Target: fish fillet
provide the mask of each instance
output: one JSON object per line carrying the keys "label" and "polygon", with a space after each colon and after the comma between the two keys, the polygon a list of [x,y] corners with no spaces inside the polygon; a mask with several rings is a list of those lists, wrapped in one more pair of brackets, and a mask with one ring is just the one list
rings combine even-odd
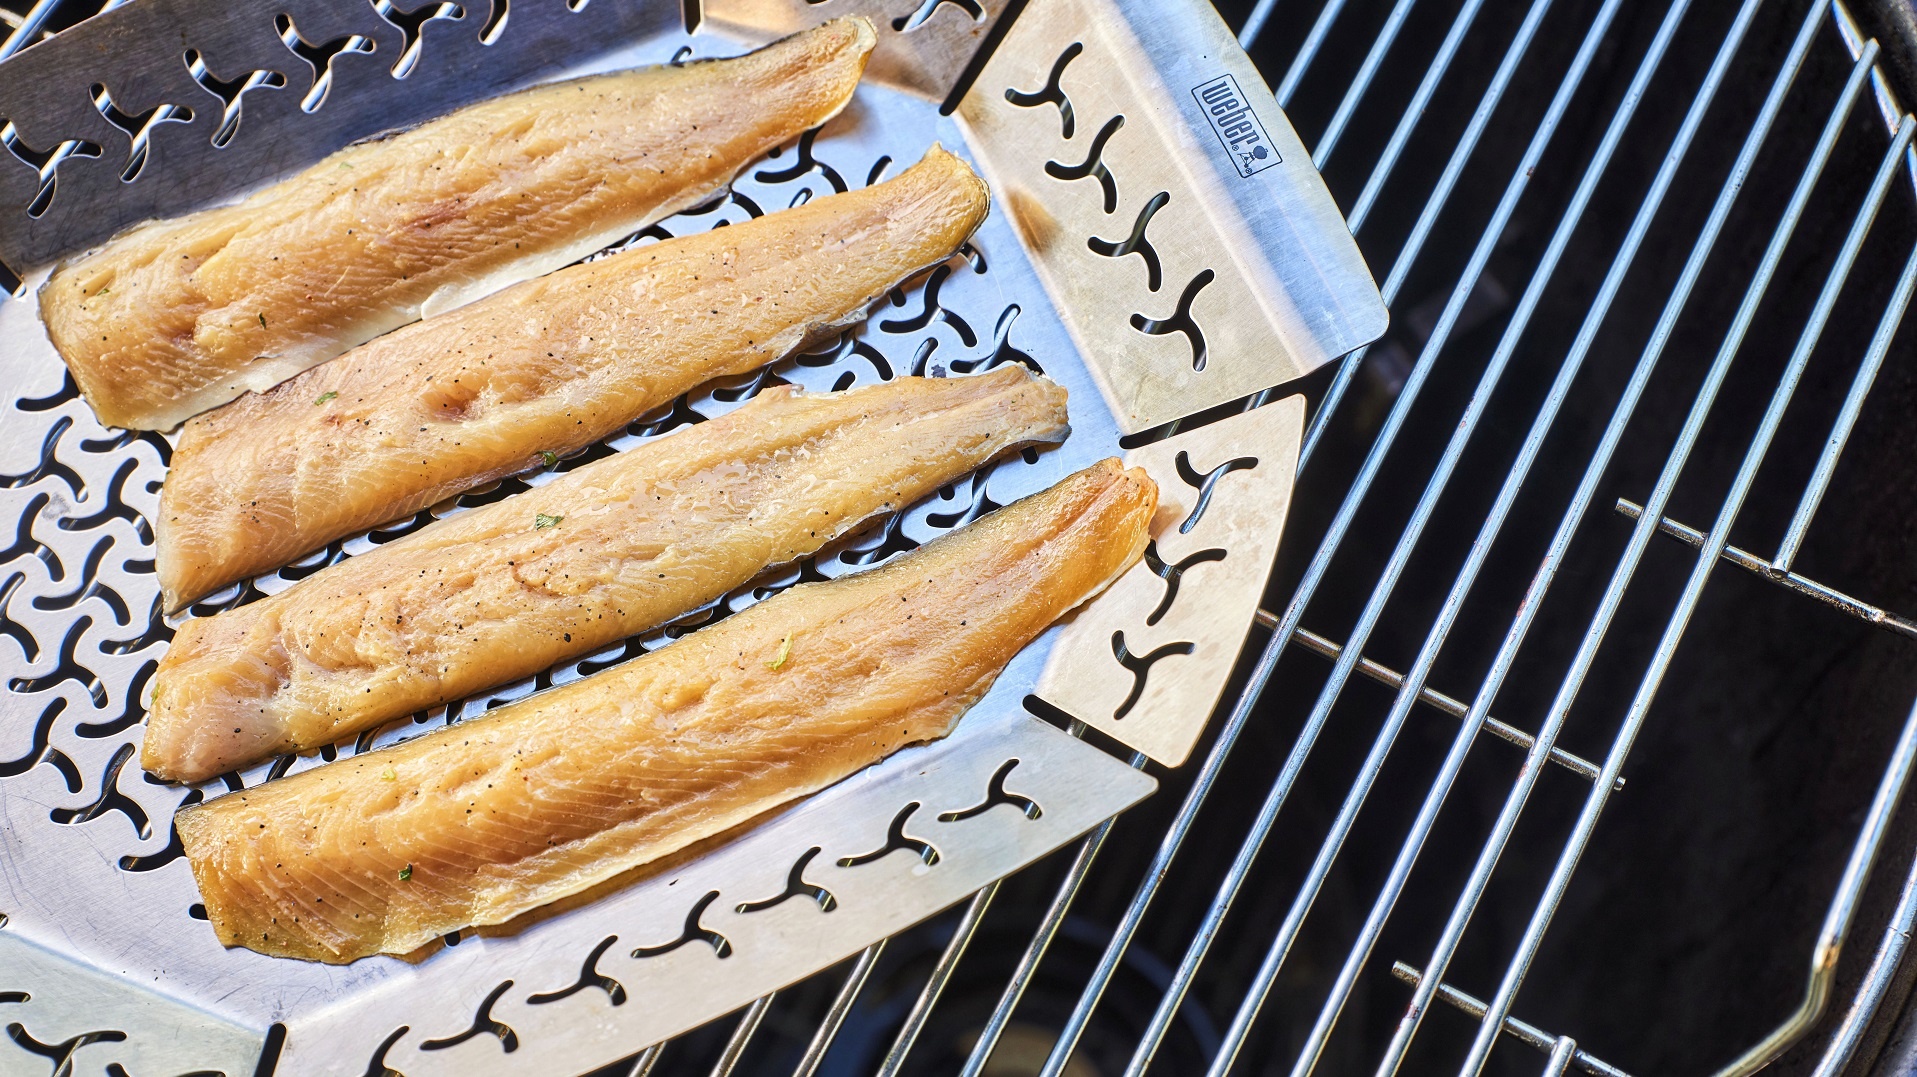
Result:
{"label": "fish fillet", "polygon": [[343,963],[374,953],[406,953],[461,927],[494,924],[583,890],[825,787],[911,743],[942,737],[984,692],[1015,653],[1061,615],[1100,590],[1141,556],[1158,493],[1148,476],[1109,459],[880,568],[834,581],[801,585],[645,657],[388,749],[349,758],[179,811],[177,827],[214,929],[222,943],[276,955]]}
{"label": "fish fillet", "polygon": [[161,430],[250,390],[259,391],[390,330],[572,262],[659,219],[706,201],[751,160],[837,114],[850,99],[876,38],[868,22],[839,19],[739,58],[634,70],[538,87],[484,102],[390,138],[351,146],[239,203],[138,227],[56,271],[39,294],[44,323],[88,402],[107,425]]}
{"label": "fish fillet", "polygon": [[198,781],[278,753],[316,748],[387,721],[527,675],[670,620],[747,583],[767,567],[810,554],[873,515],[911,503],[1021,444],[1062,440],[1068,433],[1065,390],[1017,365],[978,376],[946,379],[906,378],[848,392],[812,396],[776,386],[733,413],[584,467],[529,492],[434,523],[415,534],[322,571],[279,594],[180,627],[156,674],[141,760],[147,770],[166,779]]}
{"label": "fish fillet", "polygon": [[157,533],[157,573],[170,610],[217,587],[280,566],[336,538],[400,517],[486,481],[538,466],[543,455],[582,448],[709,379],[751,371],[864,316],[869,305],[905,279],[947,258],[972,234],[990,207],[986,187],[962,160],[936,146],[923,161],[890,181],[728,227],[645,246],[515,286],[456,312],[400,330],[282,384],[191,420],[182,433],[162,490]]}

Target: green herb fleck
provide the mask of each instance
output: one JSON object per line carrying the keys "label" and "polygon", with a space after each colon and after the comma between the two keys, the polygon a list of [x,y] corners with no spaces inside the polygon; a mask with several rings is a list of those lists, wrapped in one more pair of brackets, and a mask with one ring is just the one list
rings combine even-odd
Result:
{"label": "green herb fleck", "polygon": [[398,879],[401,881],[409,881],[413,874],[413,865],[409,863],[402,869],[398,873]]}
{"label": "green herb fleck", "polygon": [[558,461],[558,456],[555,452],[548,450],[541,450],[537,453],[547,467],[555,466]]}
{"label": "green herb fleck", "polygon": [[339,162],[337,167],[340,169],[352,169],[353,165],[348,162]]}
{"label": "green herb fleck", "polygon": [[766,663],[767,667],[774,671],[778,671],[789,659],[792,646],[792,636],[789,631],[782,640],[776,657]]}
{"label": "green herb fleck", "polygon": [[542,513],[535,513],[535,530],[542,530],[557,526],[565,517],[561,515],[549,515]]}
{"label": "green herb fleck", "polygon": [[267,320],[262,312],[257,315],[260,326],[263,328],[267,328]]}
{"label": "green herb fleck", "polygon": [[318,397],[314,402],[315,407],[326,403],[338,397],[338,392],[329,390]]}
{"label": "green herb fleck", "polygon": [[96,292],[96,298],[105,296],[109,294],[111,285],[103,286]]}
{"label": "green herb fleck", "polygon": [[383,769],[380,775],[381,780],[388,781],[392,781],[396,779],[396,771],[389,765]]}

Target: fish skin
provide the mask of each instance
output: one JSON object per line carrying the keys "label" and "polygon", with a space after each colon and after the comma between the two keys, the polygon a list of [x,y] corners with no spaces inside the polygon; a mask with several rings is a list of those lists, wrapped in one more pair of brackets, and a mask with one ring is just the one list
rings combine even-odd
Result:
{"label": "fish skin", "polygon": [[356,144],[234,205],[141,225],[56,270],[39,293],[42,314],[50,336],[102,423],[138,429],[166,429],[250,390],[259,391],[401,325],[563,266],[653,222],[706,201],[751,160],[836,115],[850,99],[877,37],[868,21],[838,19],[738,58],[645,68],[541,86],[484,102],[388,138]]}
{"label": "fish skin", "polygon": [[911,743],[940,738],[981,697],[1014,654],[1063,614],[1099,591],[1141,556],[1158,495],[1149,477],[1112,459],[1093,466],[887,565],[839,580],[801,585],[639,659],[387,749],[345,759],[179,811],[175,823],[219,941],[279,956],[343,963],[376,953],[406,954],[455,929],[494,924],[582,891],[823,788]]}
{"label": "fish skin", "polygon": [[903,378],[842,393],[808,394],[777,385],[732,413],[573,471],[534,490],[433,523],[419,532],[328,568],[276,595],[180,626],[155,675],[142,753],[142,767],[164,780],[201,781],[278,753],[306,750],[584,655],[711,602],[772,566],[808,555],[877,514],[906,506],[1022,444],[1062,441],[1069,433],[1065,389],[1014,364],[970,378]]}
{"label": "fish skin", "polygon": [[413,513],[460,491],[540,465],[542,452],[564,453],[588,445],[712,378],[750,372],[854,321],[896,285],[952,255],[982,222],[991,202],[985,185],[961,159],[935,146],[921,162],[891,180],[713,231],[647,245],[518,285],[456,312],[409,326],[260,394],[251,394],[186,423],[170,462],[158,513],[156,569],[169,612],[217,587],[279,567],[334,539]]}

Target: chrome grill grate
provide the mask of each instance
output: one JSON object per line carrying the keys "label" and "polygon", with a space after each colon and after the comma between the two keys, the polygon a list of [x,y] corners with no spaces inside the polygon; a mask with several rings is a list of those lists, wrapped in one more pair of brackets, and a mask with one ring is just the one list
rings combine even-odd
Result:
{"label": "chrome grill grate", "polygon": [[[1871,73],[1875,52],[1831,6],[1559,4],[1354,7],[1331,0],[1313,18],[1261,2],[1241,32],[1314,149],[1397,310],[1397,332],[1371,355],[1354,354],[1318,385],[1301,470],[1320,500],[1316,535],[1292,532],[1267,624],[1274,630],[1171,817],[1122,820],[1115,832],[1145,845],[1112,856],[1104,829],[1078,847],[1030,934],[962,1069],[979,1075],[1056,940],[1099,955],[1078,981],[1040,1072],[1237,1072],[1483,1072],[1502,1031],[1543,1053],[1500,1050],[1494,1072],[1626,1072],[1600,1056],[1629,1043],[1578,1045],[1576,1019],[1546,1032],[1513,1016],[1556,915],[1647,719],[1721,558],[1877,626],[1908,634],[1904,619],[1791,571],[1910,299],[1908,122]],[[1911,759],[1909,736],[1890,746],[1881,788],[1857,790],[1864,821],[1849,861],[1814,884],[1836,895],[1816,947],[1842,943]],[[963,910],[878,1070],[896,1073],[967,950],[980,948],[993,889]],[[1497,797],[1449,887],[1419,877],[1419,857],[1466,774]],[[1700,1045],[1700,1056],[1750,1069],[1810,1030],[1816,1013],[1763,1037],[1788,1004],[1779,993],[1776,1014],[1751,1014],[1757,1034]],[[1761,477],[1764,503],[1791,502],[1774,558],[1727,545]],[[1471,941],[1487,892],[1507,906],[1528,889],[1508,938]],[[1531,658],[1522,649],[1534,627],[1556,621],[1581,630],[1570,652]],[[1108,997],[1143,952],[1165,959],[1144,999]],[[1074,905],[1102,904],[1116,925],[1085,941],[1064,938]],[[1462,947],[1486,975],[1480,999],[1421,970],[1458,968]],[[1405,733],[1421,700],[1462,722],[1434,740]],[[1714,406],[1730,382],[1739,403],[1754,395],[1735,375],[1773,383],[1752,414],[1727,417]],[[1488,715],[1512,676],[1533,683],[1505,726]],[[1502,615],[1500,642],[1458,641],[1453,628]],[[1618,454],[1658,446],[1650,474],[1619,474]],[[1421,907],[1423,924],[1394,952],[1393,913]],[[1675,501],[1715,518],[1707,533],[1663,517]],[[1419,555],[1444,528],[1476,536],[1449,554]],[[1356,672],[1395,690],[1389,709],[1351,686]],[[1311,913],[1326,900],[1367,910],[1358,924]],[[1340,799],[1303,805],[1316,766]],[[1262,803],[1219,803],[1238,781],[1266,790]],[[875,952],[847,977],[832,1012],[865,983]],[[1660,530],[1687,543],[1682,565],[1650,544]],[[1286,640],[1333,662],[1329,673],[1290,659]],[[1759,176],[1784,176],[1782,197],[1745,196]],[[1477,675],[1479,687],[1453,698],[1430,682]],[[1486,723],[1525,752],[1521,760],[1475,734]],[[1856,276],[1890,254],[1897,281]],[[1414,792],[1375,789],[1422,766]],[[1387,92],[1380,72],[1409,66],[1419,73]],[[1190,1010],[1226,1017],[1205,1036]],[[1813,997],[1829,991],[1834,963],[1812,982]],[[1901,709],[1859,723],[1895,729]],[[1565,431],[1568,400],[1589,429]],[[1409,1009],[1378,1016],[1389,990]],[[1801,954],[1805,941],[1776,937],[1773,947]],[[1131,889],[1128,903],[1100,900],[1105,889]],[[1294,696],[1299,714],[1260,693]],[[1342,643],[1310,628],[1337,624]],[[1657,315],[1619,316],[1631,302]]]}
{"label": "chrome grill grate", "polygon": [[[643,1053],[608,1073],[1044,1073],[1649,1072],[1758,1064],[1809,1035],[1791,1065],[1834,1075],[1856,1057],[1874,1008],[1890,991],[1917,905],[1892,819],[1917,745],[1917,713],[1861,709],[1814,744],[1852,737],[1872,769],[1841,818],[1819,820],[1801,872],[1780,885],[1793,909],[1739,921],[1737,901],[1712,928],[1773,952],[1753,969],[1774,1010],[1672,1016],[1698,1030],[1689,1053],[1646,1054],[1623,1030],[1651,1011],[1618,1001],[1661,985],[1619,981],[1606,993],[1552,987],[1605,979],[1575,928],[1602,920],[1577,885],[1658,853],[1605,842],[1606,822],[1672,787],[1629,779],[1647,737],[1669,752],[1703,692],[1746,698],[1698,649],[1735,646],[1739,617],[1776,621],[1820,656],[1840,647],[1807,637],[1872,632],[1868,661],[1908,664],[1911,595],[1862,587],[1896,577],[1845,556],[1861,530],[1902,524],[1893,514],[1832,518],[1824,502],[1859,503],[1856,459],[1894,418],[1871,390],[1881,374],[1901,387],[1896,333],[1917,280],[1911,121],[1872,69],[1876,54],[1840,4],[1674,0],[1262,1],[1225,7],[1324,171],[1395,309],[1392,336],[1309,379],[1312,407],[1294,519],[1235,701],[1216,715],[1210,739],[1152,802],[956,910],[708,1028]],[[1764,972],[1804,962],[1814,960],[1806,1005],[1780,1028],[1791,1000]],[[61,5],[43,0],[25,18],[24,43]],[[1841,976],[1834,949],[1867,927]]]}

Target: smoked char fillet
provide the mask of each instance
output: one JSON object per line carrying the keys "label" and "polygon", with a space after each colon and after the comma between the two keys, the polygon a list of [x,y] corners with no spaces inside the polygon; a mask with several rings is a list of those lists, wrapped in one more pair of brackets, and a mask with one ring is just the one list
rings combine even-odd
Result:
{"label": "smoked char fillet", "polygon": [[386,139],[353,145],[237,204],[137,227],[55,271],[39,295],[47,332],[101,421],[112,426],[162,430],[251,390],[260,391],[392,329],[563,266],[647,225],[708,200],[754,158],[835,116],[851,98],[876,39],[869,22],[852,17],[829,22],[742,57],[640,69],[541,86],[487,101]]}
{"label": "smoked char fillet", "polygon": [[1158,496],[1147,474],[1108,459],[878,569],[831,581],[801,585],[644,657],[387,749],[349,758],[180,810],[175,822],[215,932],[224,945],[338,964],[376,953],[409,953],[454,929],[493,924],[582,891],[829,785],[907,745],[944,736],[1017,652],[1057,618],[1102,589],[1141,556]]}
{"label": "smoked char fillet", "polygon": [[419,532],[321,571],[277,595],[181,625],[155,676],[141,765],[163,779],[200,781],[278,753],[316,748],[388,721],[528,675],[671,620],[744,585],[768,567],[808,555],[876,514],[904,507],[1020,445],[1062,441],[1068,433],[1065,389],[1014,364],[970,378],[907,378],[840,393],[806,394],[778,385],[730,414],[583,467],[526,493],[433,523]]}
{"label": "smoked char fillet", "polygon": [[990,208],[986,185],[956,156],[935,146],[921,162],[889,181],[701,234],[650,244],[520,284],[457,311],[396,331],[261,394],[251,394],[186,423],[165,479],[157,523],[157,572],[169,611],[222,585],[279,567],[339,537],[410,514],[446,497],[592,443],[710,379],[749,372],[862,319],[870,305],[903,281],[949,257],[971,236]]}

